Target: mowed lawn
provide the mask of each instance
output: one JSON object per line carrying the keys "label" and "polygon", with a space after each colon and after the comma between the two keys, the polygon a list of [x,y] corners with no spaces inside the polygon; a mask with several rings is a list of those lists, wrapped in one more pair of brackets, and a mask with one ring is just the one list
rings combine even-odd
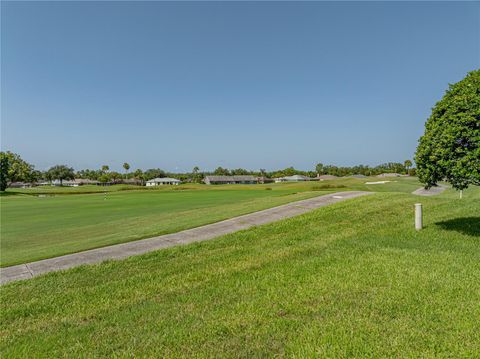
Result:
{"label": "mowed lawn", "polygon": [[0,198],[1,218],[0,266],[8,266],[57,256],[80,251],[174,232],[222,220],[286,203],[332,192],[352,189],[371,191],[399,191],[409,193],[421,185],[415,178],[405,178],[389,179],[393,182],[382,185],[364,185],[368,181],[375,181],[380,179],[342,179],[319,182],[272,184],[262,185],[235,185],[211,186],[191,184],[153,188],[120,185],[107,187],[85,186],[71,188],[46,186],[27,189],[9,189],[7,193]]}
{"label": "mowed lawn", "polygon": [[[474,358],[480,355],[480,188],[466,190],[462,200],[452,191],[433,197],[418,197],[403,193],[380,193],[335,204],[294,218],[228,235],[214,240],[159,251],[123,260],[76,268],[6,285],[1,288],[2,309],[0,313],[0,351],[4,357],[271,357],[429,357]],[[417,233],[413,228],[413,205],[422,201],[425,212],[425,229]]]}
{"label": "mowed lawn", "polygon": [[[38,196],[18,195],[2,196],[1,200],[1,266],[7,266],[118,243],[169,233],[210,223],[247,213],[330,192],[306,191],[307,187],[299,192],[298,188],[289,186],[266,190],[264,186],[258,187],[251,186],[229,187],[210,189],[206,186],[200,187],[194,185],[191,189],[177,190],[169,189],[113,192],[92,194]],[[67,193],[74,193],[80,189],[62,189]],[[49,188],[38,190],[44,192]],[[27,193],[33,190],[22,190]],[[52,189],[55,194],[58,189]]]}

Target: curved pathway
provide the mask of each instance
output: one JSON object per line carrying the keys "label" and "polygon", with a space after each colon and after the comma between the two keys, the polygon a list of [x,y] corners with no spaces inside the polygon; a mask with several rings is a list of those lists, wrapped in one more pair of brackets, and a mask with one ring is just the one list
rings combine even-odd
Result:
{"label": "curved pathway", "polygon": [[178,245],[207,240],[226,234],[249,228],[255,226],[269,223],[303,214],[311,210],[348,199],[370,194],[373,192],[353,191],[330,194],[307,199],[260,211],[218,222],[170,234],[85,251],[10,267],[0,268],[0,283],[2,284],[17,280],[28,279],[38,275],[54,271],[63,270],[85,264],[99,263],[108,260],[120,259]]}

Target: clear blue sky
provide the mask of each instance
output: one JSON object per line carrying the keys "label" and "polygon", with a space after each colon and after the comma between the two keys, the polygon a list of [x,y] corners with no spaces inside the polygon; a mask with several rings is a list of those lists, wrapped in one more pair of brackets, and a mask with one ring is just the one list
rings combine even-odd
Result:
{"label": "clear blue sky", "polygon": [[133,169],[159,167],[166,170],[187,171],[197,164],[203,171],[219,166],[232,168],[271,169],[292,166],[301,169],[312,169],[317,162],[341,165],[374,164],[411,158],[432,106],[443,94],[449,83],[458,81],[480,64],[480,6],[478,2],[242,2],[2,2],[1,27],[2,150],[13,150],[40,169],[64,163],[77,168],[98,168],[104,163],[119,171],[123,162],[128,161]]}

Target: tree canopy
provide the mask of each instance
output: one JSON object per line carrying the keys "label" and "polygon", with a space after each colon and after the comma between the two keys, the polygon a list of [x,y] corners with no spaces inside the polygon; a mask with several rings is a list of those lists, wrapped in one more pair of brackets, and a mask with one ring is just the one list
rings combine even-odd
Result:
{"label": "tree canopy", "polygon": [[425,133],[420,139],[416,154],[417,174],[427,189],[446,179],[456,190],[463,190],[471,184],[480,185],[480,70],[471,71],[463,80],[455,84],[450,85],[444,96],[435,106],[425,125]]}
{"label": "tree canopy", "polygon": [[36,174],[34,170],[34,166],[28,163],[22,159],[19,155],[9,151],[4,152],[0,152],[0,191],[5,191],[5,190],[11,182],[24,181],[33,181]]}
{"label": "tree canopy", "polygon": [[58,180],[60,181],[60,185],[62,185],[63,181],[64,180],[73,179],[75,178],[75,174],[74,169],[69,167],[65,165],[57,165],[52,167],[48,170],[46,174],[48,179],[53,180]]}

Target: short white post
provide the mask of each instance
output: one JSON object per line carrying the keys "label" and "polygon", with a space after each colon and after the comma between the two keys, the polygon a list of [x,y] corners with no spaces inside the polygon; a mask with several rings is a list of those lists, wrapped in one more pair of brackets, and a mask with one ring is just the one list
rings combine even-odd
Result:
{"label": "short white post", "polygon": [[422,204],[420,203],[416,203],[415,206],[415,229],[417,230],[421,230],[423,227],[422,208]]}

